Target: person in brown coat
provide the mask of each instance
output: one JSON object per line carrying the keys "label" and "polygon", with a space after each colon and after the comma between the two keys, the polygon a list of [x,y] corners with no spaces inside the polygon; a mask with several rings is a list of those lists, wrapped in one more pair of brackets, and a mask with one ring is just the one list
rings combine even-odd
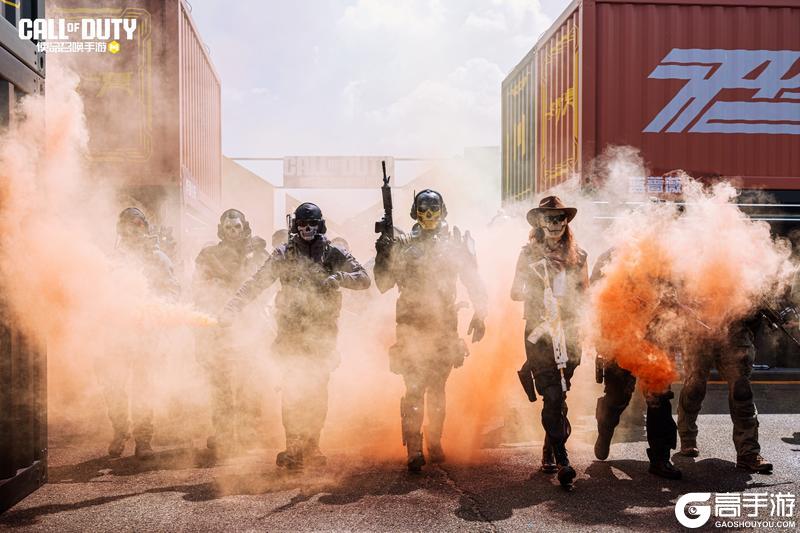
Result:
{"label": "person in brown coat", "polygon": [[533,377],[535,390],[543,399],[542,422],[546,435],[544,442],[541,470],[546,473],[556,473],[563,488],[570,489],[577,472],[570,466],[566,445],[571,429],[567,414],[566,397],[572,375],[580,360],[579,338],[577,328],[577,312],[581,298],[589,283],[586,253],[577,245],[568,224],[576,215],[578,209],[565,206],[557,196],[548,196],[541,200],[539,207],[528,211],[527,219],[532,227],[528,242],[522,247],[516,267],[516,273],[511,291],[511,299],[524,302],[526,362],[519,374]]}

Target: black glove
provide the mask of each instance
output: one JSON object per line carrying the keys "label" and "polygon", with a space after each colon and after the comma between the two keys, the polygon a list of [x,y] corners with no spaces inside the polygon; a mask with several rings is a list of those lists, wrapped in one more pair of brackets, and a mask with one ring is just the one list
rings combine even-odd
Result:
{"label": "black glove", "polygon": [[376,240],[375,247],[378,256],[382,256],[386,257],[390,254],[392,247],[394,243],[393,239],[391,239],[383,235],[382,235]]}
{"label": "black glove", "polygon": [[330,290],[335,290],[339,289],[341,280],[341,273],[337,272],[325,278],[322,283],[323,288]]}
{"label": "black glove", "polygon": [[477,315],[474,315],[469,325],[467,333],[468,335],[472,334],[472,343],[479,342],[484,336],[486,331],[484,320]]}

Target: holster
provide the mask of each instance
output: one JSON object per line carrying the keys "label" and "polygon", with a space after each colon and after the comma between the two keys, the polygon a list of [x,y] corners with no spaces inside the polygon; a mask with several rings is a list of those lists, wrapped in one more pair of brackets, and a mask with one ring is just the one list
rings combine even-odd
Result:
{"label": "holster", "polygon": [[526,361],[517,373],[521,384],[530,402],[535,402],[537,398],[535,390],[535,380],[529,363]]}
{"label": "holster", "polygon": [[595,379],[597,384],[602,384],[604,380],[605,360],[600,354],[596,354],[595,363]]}

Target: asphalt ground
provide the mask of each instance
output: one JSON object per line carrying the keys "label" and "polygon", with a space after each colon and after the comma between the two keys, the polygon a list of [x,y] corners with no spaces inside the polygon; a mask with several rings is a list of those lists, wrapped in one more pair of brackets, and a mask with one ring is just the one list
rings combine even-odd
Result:
{"label": "asphalt ground", "polygon": [[[296,474],[281,473],[274,465],[275,449],[259,450],[214,466],[200,446],[185,448],[157,448],[157,459],[144,464],[131,457],[108,459],[103,449],[72,445],[67,437],[59,441],[57,427],[53,434],[48,484],[0,516],[0,529],[27,531],[461,531],[662,531],[683,530],[673,514],[676,498],[688,492],[782,492],[797,495],[800,476],[800,413],[760,416],[762,453],[776,465],[774,475],[754,475],[735,468],[730,419],[725,415],[701,415],[699,422],[701,455],[698,459],[674,458],[685,474],[682,481],[663,480],[648,474],[644,441],[614,443],[609,461],[595,461],[590,443],[593,420],[586,416],[574,421],[575,431],[569,447],[578,475],[573,493],[564,492],[554,479],[537,472],[541,443],[481,450],[477,462],[429,467],[419,476],[406,473],[402,457],[385,462],[366,461],[341,449],[328,450],[329,466]],[[781,529],[748,528],[744,531],[777,531]],[[716,529],[711,522],[699,530]]]}

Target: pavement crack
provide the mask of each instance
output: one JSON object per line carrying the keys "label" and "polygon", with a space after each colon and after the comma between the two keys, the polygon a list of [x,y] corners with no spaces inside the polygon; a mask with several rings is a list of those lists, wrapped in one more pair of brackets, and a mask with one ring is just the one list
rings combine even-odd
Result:
{"label": "pavement crack", "polygon": [[466,507],[481,521],[485,523],[489,526],[489,531],[495,532],[499,531],[496,526],[490,518],[484,514],[478,501],[469,491],[462,489],[445,468],[440,465],[434,467],[441,472],[445,481],[446,485],[460,495],[462,501],[461,504]]}

